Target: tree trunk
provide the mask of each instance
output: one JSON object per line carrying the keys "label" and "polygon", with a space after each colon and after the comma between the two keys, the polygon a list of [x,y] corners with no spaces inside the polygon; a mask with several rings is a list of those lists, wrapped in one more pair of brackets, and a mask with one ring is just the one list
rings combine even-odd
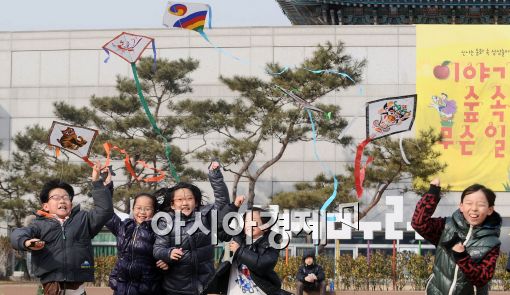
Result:
{"label": "tree trunk", "polygon": [[249,184],[248,199],[248,208],[250,208],[252,207],[254,203],[255,191],[255,187],[257,179],[251,179],[249,180]]}
{"label": "tree trunk", "polygon": [[232,191],[232,196],[234,200],[235,200],[235,199],[237,195],[237,190],[238,186],[241,176],[237,174],[234,174],[234,179]]}

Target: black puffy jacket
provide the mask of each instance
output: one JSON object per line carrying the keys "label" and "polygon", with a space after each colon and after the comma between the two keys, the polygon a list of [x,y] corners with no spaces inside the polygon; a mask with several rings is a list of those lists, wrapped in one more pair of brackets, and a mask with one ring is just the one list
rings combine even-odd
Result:
{"label": "black puffy jacket", "polygon": [[282,294],[281,285],[281,281],[274,269],[278,260],[278,250],[270,246],[269,239],[270,230],[250,245],[247,245],[244,237],[242,240],[237,237],[233,239],[240,244],[240,247],[234,254],[233,260],[237,262],[237,265],[245,264],[249,271],[254,283],[263,291],[268,295],[277,295]]}
{"label": "black puffy jacket", "polygon": [[156,294],[160,292],[160,286],[161,272],[156,266],[156,260],[153,256],[153,246],[156,238],[151,226],[151,221],[145,221],[138,225],[134,219],[128,218],[122,221],[115,214],[105,226],[116,236],[117,242],[117,261],[110,275],[109,282],[109,286],[114,290],[114,294],[121,295]]}
{"label": "black puffy jacket", "polygon": [[[221,208],[229,202],[228,190],[223,180],[223,177],[219,169],[209,172],[209,179],[214,192],[215,200],[214,204],[198,206],[190,216],[185,216],[181,213],[181,221],[185,223],[180,229],[180,244],[176,243],[176,231],[174,227],[169,234],[162,236],[157,234],[153,252],[156,259],[162,260],[169,264],[169,270],[165,271],[162,286],[166,294],[199,294],[209,279],[214,273],[214,245],[212,244],[211,233],[212,225],[211,218],[215,211]],[[205,228],[209,230],[208,235],[199,229],[190,235],[186,232],[193,226],[196,218],[199,218]],[[177,261],[170,259],[170,252],[176,248],[183,248],[184,255]],[[166,222],[162,220],[158,223],[158,227],[162,229],[166,227]],[[169,212],[172,220],[176,220],[174,212]]]}
{"label": "black puffy jacket", "polygon": [[[271,231],[266,232],[250,245],[246,245],[246,237],[243,230],[238,236],[230,236],[225,232],[220,223],[219,233],[218,235],[221,240],[228,240],[232,239],[240,245],[239,249],[234,253],[233,262],[237,262],[237,266],[243,264],[249,269],[251,277],[257,286],[268,295],[272,295],[291,294],[281,289],[281,281],[274,269],[277,263],[279,255],[279,251],[270,246],[269,237]],[[233,203],[223,207],[218,216],[218,220],[222,220],[229,212],[236,212],[239,210]],[[228,294],[228,284],[223,284],[225,289],[216,290],[221,294]],[[222,285],[215,281],[218,277],[217,275],[208,285]]]}
{"label": "black puffy jacket", "polygon": [[44,283],[53,281],[62,282],[94,282],[94,268],[93,251],[91,241],[94,236],[101,230],[104,225],[113,215],[113,207],[111,193],[100,181],[95,181],[92,196],[94,200],[94,208],[89,211],[80,210],[80,205],[73,207],[68,219],[62,223],[46,214],[39,214],[33,222],[27,227],[15,229],[11,235],[11,245],[18,250],[27,250],[24,246],[24,242],[29,239],[36,238],[43,240],[46,245],[40,250],[32,252],[32,265],[36,276]]}

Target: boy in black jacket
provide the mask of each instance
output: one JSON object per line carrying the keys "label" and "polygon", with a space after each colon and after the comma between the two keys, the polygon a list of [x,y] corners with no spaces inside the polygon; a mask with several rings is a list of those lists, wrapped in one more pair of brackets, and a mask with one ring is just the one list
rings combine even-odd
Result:
{"label": "boy in black jacket", "polygon": [[[40,278],[45,295],[72,294],[85,294],[84,282],[94,282],[94,264],[91,240],[114,214],[112,200],[110,191],[99,178],[99,162],[93,168],[92,178],[93,184],[92,196],[94,200],[94,208],[88,212],[80,210],[80,206],[72,207],[72,200],[74,193],[73,187],[66,183],[55,180],[46,183],[40,194],[40,198],[43,208],[36,213],[37,217],[29,226],[16,229],[11,233],[11,244],[14,249],[32,251],[32,263],[35,275]],[[109,171],[106,183],[110,182],[111,177]]]}
{"label": "boy in black jacket", "polygon": [[[281,281],[274,269],[278,260],[278,250],[272,247],[269,238],[271,231],[270,227],[262,227],[269,223],[270,217],[263,214],[268,212],[260,208],[253,208],[244,215],[244,231],[239,235],[231,237],[233,238],[229,243],[229,249],[233,254],[232,265],[230,269],[228,280],[228,288],[215,291],[221,294],[235,295],[248,293],[262,295],[272,295],[291,294],[281,289]],[[225,207],[220,213],[218,219],[220,224],[228,213],[233,212],[237,212],[244,200],[244,196],[238,196],[233,203]],[[220,225],[220,233],[227,234]],[[223,285],[216,282],[211,282],[211,285]],[[228,240],[223,236],[222,240]]]}
{"label": "boy in black jacket", "polygon": [[304,290],[309,291],[320,291],[320,295],[326,295],[326,287],[325,274],[321,266],[315,263],[315,255],[312,251],[303,255],[303,265],[301,265],[297,273],[296,278],[297,281],[296,284],[297,295],[302,295]]}

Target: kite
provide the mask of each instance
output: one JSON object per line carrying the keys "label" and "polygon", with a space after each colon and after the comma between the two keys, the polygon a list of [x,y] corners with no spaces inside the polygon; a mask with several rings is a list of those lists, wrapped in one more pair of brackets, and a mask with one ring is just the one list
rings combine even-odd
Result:
{"label": "kite", "polygon": [[393,134],[407,131],[411,129],[414,122],[416,107],[416,95],[410,95],[406,96],[385,98],[374,101],[368,103],[366,109],[366,125],[367,123],[366,134],[366,138],[378,139]]}
{"label": "kite", "polygon": [[[203,3],[194,3],[169,1],[166,6],[163,18],[163,25],[169,28],[181,28],[195,31],[198,33],[217,50],[221,53],[247,65],[250,65],[250,61],[236,56],[211,42],[204,29],[206,22],[209,29],[211,29],[212,10],[210,5]],[[308,71],[315,74],[320,74],[324,73],[337,75],[355,82],[348,74],[331,69],[323,70],[317,70],[305,69]],[[281,75],[289,70],[289,66],[285,66],[280,72],[272,73],[265,69],[263,70],[272,76]]]}
{"label": "kite", "polygon": [[[366,139],[357,146],[357,150],[355,158],[354,177],[355,175],[355,185],[358,198],[360,198],[363,192],[362,182],[363,183],[366,166],[373,160],[369,157],[363,168],[361,166],[361,159],[365,148],[370,141],[385,137],[390,135],[407,131],[411,129],[416,115],[416,105],[417,95],[408,95],[406,96],[384,98],[367,103],[366,108]],[[400,145],[402,156],[405,162],[409,163],[403,151],[402,138],[400,138]]]}
{"label": "kite", "polygon": [[124,162],[126,169],[135,181],[141,182],[139,181],[148,182],[159,182],[165,178],[165,174],[162,170],[149,166],[145,161],[141,160],[136,161],[135,166],[139,164],[145,168],[153,170],[155,174],[159,173],[159,175],[151,177],[143,178],[137,176],[133,167],[132,167],[129,154],[123,149],[116,146],[113,146],[107,142],[103,144],[106,154],[106,162],[105,166],[110,168],[111,172],[110,160],[111,162],[111,150],[115,150],[119,152],[124,155]]}
{"label": "kite", "polygon": [[156,134],[163,140],[165,147],[165,155],[172,174],[176,182],[179,182],[179,178],[170,159],[171,149],[168,140],[163,135],[157,124],[155,119],[151,113],[146,100],[143,95],[142,89],[138,77],[136,63],[140,58],[142,53],[151,42],[153,47],[154,59],[153,70],[155,70],[156,60],[156,52],[154,39],[149,37],[123,32],[105,44],[103,48],[108,55],[108,57],[104,62],[108,61],[110,51],[119,56],[131,64],[133,74],[138,94],[141,104],[144,109],[150,123]]}
{"label": "kite", "polygon": [[76,155],[85,161],[89,166],[93,167],[95,165],[88,159],[94,140],[98,134],[97,130],[79,126],[72,125],[55,121],[53,121],[48,137],[48,145],[56,147],[56,154],[58,158],[61,149],[68,151]]}
{"label": "kite", "polygon": [[181,28],[195,31],[199,33],[204,39],[210,43],[208,36],[204,33],[204,27],[206,23],[207,15],[209,12],[208,27],[211,28],[211,8],[208,4],[198,3],[190,3],[174,2],[170,1],[167,4],[163,18],[163,25],[170,28]]}
{"label": "kite", "polygon": [[281,87],[277,85],[275,85],[276,87],[282,91],[288,96],[297,104],[304,108],[304,109],[314,111],[321,114],[322,114],[326,113],[321,109],[312,105],[308,102],[302,98],[290,91],[288,91]]}

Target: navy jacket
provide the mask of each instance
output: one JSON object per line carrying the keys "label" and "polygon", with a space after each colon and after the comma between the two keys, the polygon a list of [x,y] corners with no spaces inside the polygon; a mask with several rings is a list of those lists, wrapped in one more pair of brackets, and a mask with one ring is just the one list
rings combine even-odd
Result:
{"label": "navy jacket", "polygon": [[161,272],[156,266],[156,260],[153,256],[153,246],[156,237],[152,229],[150,220],[137,224],[134,219],[128,218],[122,221],[115,214],[105,226],[117,237],[117,249],[118,253],[117,261],[110,275],[109,282],[109,286],[114,290],[114,294],[123,295],[156,294],[160,292],[160,286]]}
{"label": "navy jacket", "polygon": [[[162,287],[167,294],[200,294],[208,280],[214,273],[214,246],[211,239],[212,219],[212,214],[216,214],[214,211],[219,209],[228,204],[229,200],[228,190],[224,182],[220,170],[218,169],[209,172],[209,179],[214,191],[215,200],[214,204],[198,206],[191,215],[187,217],[181,214],[181,221],[186,224],[180,228],[180,243],[177,243],[175,227],[169,234],[164,236],[156,235],[156,240],[153,252],[155,258],[162,260],[169,264],[169,270],[165,272]],[[209,230],[208,235],[199,229],[190,235],[187,232],[199,218],[205,228]],[[183,248],[184,255],[177,261],[170,259],[170,252],[176,248]],[[162,229],[166,227],[166,222],[164,221],[157,224]],[[173,221],[175,219],[175,212],[170,212]]]}

